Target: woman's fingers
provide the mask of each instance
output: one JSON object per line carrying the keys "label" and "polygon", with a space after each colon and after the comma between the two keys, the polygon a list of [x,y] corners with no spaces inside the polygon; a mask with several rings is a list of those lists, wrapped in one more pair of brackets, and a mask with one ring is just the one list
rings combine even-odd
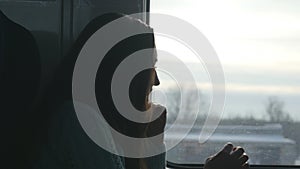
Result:
{"label": "woman's fingers", "polygon": [[242,155],[241,159],[240,157],[239,160],[240,164],[242,165],[246,164],[246,163],[249,159],[250,158],[246,155]]}
{"label": "woman's fingers", "polygon": [[238,147],[231,153],[231,157],[237,159],[239,159],[244,153],[245,152],[243,148],[239,147]]}
{"label": "woman's fingers", "polygon": [[233,149],[233,145],[231,143],[227,143],[224,147],[222,151],[228,154],[230,154]]}
{"label": "woman's fingers", "polygon": [[[236,147],[231,154],[231,158],[236,160],[238,165],[244,166],[246,164],[248,163],[246,162],[250,159],[249,158],[246,154],[244,149],[240,147]],[[244,167],[247,167],[247,165],[246,166]]]}
{"label": "woman's fingers", "polygon": [[220,150],[218,154],[217,152],[217,156],[220,155],[226,154],[230,155],[231,152],[233,148],[233,145],[231,143],[227,143],[223,148],[222,150],[221,148],[221,152]]}
{"label": "woman's fingers", "polygon": [[222,168],[227,169],[234,169],[232,168],[241,169],[247,169],[250,167],[249,166],[248,162],[249,158],[246,154],[243,148],[239,147],[232,147],[234,146],[230,143],[227,143],[218,153],[208,158],[207,158],[206,162],[204,166],[205,169],[218,169]]}
{"label": "woman's fingers", "polygon": [[249,169],[249,163],[248,162],[244,164],[241,168],[242,169]]}

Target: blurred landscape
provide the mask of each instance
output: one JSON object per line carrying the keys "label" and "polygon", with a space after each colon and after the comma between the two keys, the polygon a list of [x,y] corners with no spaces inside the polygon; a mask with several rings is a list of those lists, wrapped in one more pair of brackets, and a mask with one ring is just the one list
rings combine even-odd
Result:
{"label": "blurred landscape", "polygon": [[[203,163],[207,157],[217,152],[222,146],[228,142],[232,142],[233,144],[245,147],[247,153],[250,157],[250,164],[273,165],[290,165],[299,164],[298,158],[300,154],[300,137],[299,133],[300,123],[297,119],[291,117],[285,106],[285,102],[276,96],[270,96],[264,99],[266,101],[261,103],[263,108],[264,114],[263,118],[259,117],[257,118],[254,113],[241,112],[240,116],[232,115],[223,116],[216,130],[207,142],[203,144],[199,143],[199,137],[204,123],[206,119],[210,101],[204,94],[199,93],[199,102],[195,103],[197,95],[197,91],[190,89],[183,93],[189,97],[182,97],[182,94],[178,91],[170,89],[163,95],[160,93],[154,93],[152,97],[154,102],[163,103],[167,107],[168,115],[168,119],[167,130],[177,119],[177,125],[172,127],[178,128],[173,133],[169,133],[165,138],[167,144],[178,140],[184,133],[179,132],[188,126],[192,119],[196,117],[193,127],[185,138],[181,142],[168,152],[168,160],[178,163]],[[184,115],[179,116],[178,111]],[[182,98],[188,98],[183,101]],[[199,107],[195,106],[197,103]]]}

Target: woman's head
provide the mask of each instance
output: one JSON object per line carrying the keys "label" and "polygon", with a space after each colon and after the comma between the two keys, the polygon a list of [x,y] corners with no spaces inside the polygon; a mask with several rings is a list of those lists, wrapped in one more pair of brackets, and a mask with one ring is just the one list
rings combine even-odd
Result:
{"label": "woman's head", "polygon": [[[128,120],[121,115],[117,110],[112,98],[112,79],[119,65],[131,55],[139,51],[146,49],[149,51],[142,57],[149,58],[142,61],[149,63],[148,64],[152,68],[143,70],[137,73],[131,81],[127,93],[133,106],[139,110],[144,110],[148,108],[148,96],[152,89],[152,85],[158,85],[159,83],[155,69],[156,55],[153,30],[147,25],[139,20],[119,14],[111,13],[113,14],[107,14],[96,18],[90,22],[81,34],[75,45],[76,51],[72,54],[78,55],[85,42],[100,28],[110,22],[122,17],[125,22],[122,22],[122,26],[118,27],[118,32],[138,29],[148,33],[139,34],[137,32],[136,35],[123,39],[118,42],[106,53],[99,66],[96,76],[95,87],[96,99],[101,112],[105,118],[115,129],[119,128],[122,123],[127,126],[139,124]],[[128,65],[128,67],[137,66],[141,62],[137,62],[132,65]],[[99,48],[105,45],[105,40],[102,40],[103,44],[99,44]],[[126,84],[120,83],[120,86]],[[128,114],[132,112],[124,112]],[[113,39],[113,34],[110,35]]]}
{"label": "woman's head", "polygon": [[[152,65],[150,69],[141,70],[140,72],[137,72],[136,76],[132,79],[125,79],[127,80],[131,80],[130,86],[128,92],[130,98],[132,103],[136,108],[141,110],[145,108],[146,104],[147,97],[150,92],[151,88],[154,83],[154,79],[157,79],[154,66],[156,58],[155,51],[154,37],[153,33],[146,33],[144,34],[138,34],[122,40],[112,47],[104,57],[100,65],[97,73],[96,82],[96,94],[98,98],[104,97],[107,102],[108,100],[106,99],[111,97],[111,93],[112,79],[115,74],[118,67],[119,67],[122,63],[124,67],[124,60],[128,59],[129,56],[139,51],[146,49],[150,49],[151,52],[145,52],[147,56],[139,56],[142,57],[150,58],[142,61],[145,62],[151,62],[146,65]],[[144,64],[138,61],[131,64],[125,65],[125,69],[131,69],[131,67],[138,67],[138,64]],[[144,27],[144,29],[152,29],[136,20],[136,22]],[[132,27],[136,25],[131,23],[133,19],[128,17],[128,24],[132,24]],[[121,83],[118,85],[126,85]]]}
{"label": "woman's head", "polygon": [[[143,106],[145,106],[145,102],[153,84],[159,84],[154,67],[157,58],[154,40],[153,30],[146,24],[137,19],[135,19],[125,15],[116,13],[108,13],[95,18],[88,24],[80,34],[73,46],[68,56],[64,61],[57,72],[57,75],[55,81],[60,83],[55,83],[53,88],[56,92],[50,92],[50,96],[58,92],[61,96],[57,101],[68,99],[72,97],[72,92],[69,84],[72,82],[72,75],[77,58],[84,45],[93,34],[98,30],[109,23],[121,18],[126,21],[118,29],[118,31],[126,31],[129,29],[134,30],[141,29],[150,33],[138,34],[121,40],[112,47],[103,58],[98,69],[95,84],[95,90],[98,104],[105,102],[111,102],[104,104],[106,109],[110,109],[111,107],[112,100],[107,98],[111,98],[111,81],[116,69],[122,61],[135,52],[145,49],[153,49],[148,52],[146,57],[151,58],[144,61],[146,62],[150,60],[152,69],[148,69],[140,72],[133,78],[128,93],[133,105],[139,109]],[[99,48],[106,45],[105,39],[99,44]],[[112,37],[115,35],[107,35]],[[128,65],[132,67],[136,65]],[[153,82],[155,78],[157,82]],[[103,100],[100,98],[106,98]]]}
{"label": "woman's head", "polygon": [[[80,34],[69,53],[62,63],[54,76],[54,78],[44,94],[42,103],[37,107],[37,113],[46,110],[48,111],[39,115],[41,125],[46,124],[53,114],[52,111],[65,101],[72,99],[72,80],[75,63],[80,52],[84,45],[95,32],[107,24],[117,19],[122,18],[126,21],[125,24],[118,28],[118,31],[123,31],[123,29],[133,29],[137,27],[141,30],[141,29],[148,33],[134,35],[120,41],[113,46],[106,54],[101,62],[97,72],[95,83],[95,93],[99,109],[107,121],[116,129],[122,123],[133,126],[137,124],[123,117],[117,110],[112,99],[111,86],[112,78],[116,69],[122,61],[135,52],[145,49],[152,49],[146,57],[153,58],[148,60],[156,60],[156,55],[153,30],[147,25],[140,21],[118,13],[109,13],[95,18],[88,24]],[[132,80],[128,94],[133,105],[138,109],[143,109],[147,108],[147,98],[150,91],[156,75],[153,69],[149,69],[137,74],[133,80]],[[106,41],[102,39],[102,43],[98,44],[99,48],[106,45]],[[151,67],[154,67],[155,62],[153,62]],[[157,79],[155,84],[158,84]],[[108,35],[112,37],[114,35]]]}

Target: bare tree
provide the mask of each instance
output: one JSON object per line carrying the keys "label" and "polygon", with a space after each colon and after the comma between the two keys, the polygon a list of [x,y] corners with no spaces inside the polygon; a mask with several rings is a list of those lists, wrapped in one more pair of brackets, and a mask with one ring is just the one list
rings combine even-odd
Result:
{"label": "bare tree", "polygon": [[272,96],[268,98],[268,101],[266,105],[266,112],[268,115],[271,122],[283,122],[290,121],[291,119],[290,115],[285,111],[284,110],[284,102],[277,97],[273,96]]}
{"label": "bare tree", "polygon": [[[167,103],[168,113],[168,123],[173,123],[176,119],[178,117],[178,113],[181,111],[185,115],[180,119],[182,123],[184,123],[192,118],[205,118],[203,116],[204,112],[198,112],[198,111],[202,110],[202,111],[206,110],[206,103],[203,98],[203,94],[199,93],[198,94],[198,90],[188,88],[188,86],[185,86],[184,92],[177,90],[170,90],[168,93],[168,99]],[[197,116],[196,112],[197,113],[198,113],[198,117]],[[185,95],[185,97],[182,96]]]}

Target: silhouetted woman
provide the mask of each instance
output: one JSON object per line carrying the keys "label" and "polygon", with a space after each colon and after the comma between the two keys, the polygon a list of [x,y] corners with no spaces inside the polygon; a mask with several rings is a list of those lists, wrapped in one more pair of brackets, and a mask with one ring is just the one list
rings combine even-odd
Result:
{"label": "silhouetted woman", "polygon": [[[39,154],[33,158],[35,168],[80,168],[84,169],[93,168],[104,168],[115,169],[128,168],[132,169],[145,168],[164,168],[165,164],[165,157],[164,153],[156,156],[143,159],[133,158],[126,158],[115,155],[108,152],[96,145],[88,136],[81,127],[74,110],[72,95],[72,76],[76,60],[83,46],[90,37],[99,29],[106,24],[125,15],[111,13],[96,18],[89,23],[81,33],[74,44],[70,53],[64,60],[55,75],[53,80],[45,93],[42,103],[38,108],[39,116],[37,124],[36,150],[31,154]],[[121,115],[117,110],[113,102],[111,94],[111,83],[114,72],[120,63],[128,56],[139,50],[151,48],[155,48],[153,33],[148,33],[130,37],[121,41],[114,46],[109,51],[105,56],[100,65],[97,74],[95,85],[96,98],[100,109],[107,122],[117,131],[131,137],[147,137],[156,135],[163,132],[166,120],[166,115],[165,111],[159,118],[148,124],[132,122]],[[133,79],[130,86],[129,93],[130,99],[135,108],[142,111],[148,109],[150,105],[148,98],[150,92],[153,85],[158,85],[159,81],[155,71],[153,62],[153,68],[145,70],[137,74]],[[140,21],[126,16],[126,20],[128,20],[128,28],[138,26],[153,32],[151,28]],[[156,60],[156,54],[154,50],[149,57]],[[106,138],[108,142],[113,142],[112,137]],[[100,47],[106,44],[99,44],[99,49]]]}

